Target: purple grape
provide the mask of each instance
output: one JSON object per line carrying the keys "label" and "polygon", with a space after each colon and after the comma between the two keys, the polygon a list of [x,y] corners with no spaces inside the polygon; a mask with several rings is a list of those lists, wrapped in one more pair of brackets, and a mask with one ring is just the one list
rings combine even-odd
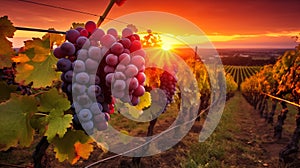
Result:
{"label": "purple grape", "polygon": [[64,52],[62,51],[60,47],[58,47],[54,49],[53,54],[56,58],[61,59],[59,58],[64,58],[66,56]]}
{"label": "purple grape", "polygon": [[77,115],[80,121],[82,122],[86,122],[92,119],[93,116],[90,110],[88,109],[82,109],[82,111],[81,109]]}
{"label": "purple grape", "polygon": [[65,72],[71,69],[72,67],[72,63],[69,59],[65,58],[62,58],[58,60],[57,65],[57,69],[63,72]]}
{"label": "purple grape", "polygon": [[86,48],[90,46],[90,42],[88,38],[84,36],[80,36],[76,41],[77,46],[80,48]]}
{"label": "purple grape", "polygon": [[73,76],[73,72],[74,71],[70,70],[66,72],[65,71],[64,76],[65,82],[70,83],[72,83]]}
{"label": "purple grape", "polygon": [[70,56],[74,55],[76,50],[75,47],[72,43],[68,42],[64,42],[61,46],[60,49],[66,54],[64,55]]}
{"label": "purple grape", "polygon": [[90,97],[93,98],[100,95],[101,93],[101,88],[97,85],[93,85],[89,86],[89,87],[87,92]]}
{"label": "purple grape", "polygon": [[85,66],[85,62],[81,60],[75,60],[77,61],[73,62],[73,68],[74,72],[84,72],[86,70]]}
{"label": "purple grape", "polygon": [[80,84],[88,84],[89,80],[89,75],[85,72],[79,72],[81,73],[77,73],[75,77],[76,82],[78,82]]}
{"label": "purple grape", "polygon": [[76,43],[77,38],[81,35],[80,34],[77,30],[73,29],[69,30],[66,32],[66,38],[69,42],[74,43]]}

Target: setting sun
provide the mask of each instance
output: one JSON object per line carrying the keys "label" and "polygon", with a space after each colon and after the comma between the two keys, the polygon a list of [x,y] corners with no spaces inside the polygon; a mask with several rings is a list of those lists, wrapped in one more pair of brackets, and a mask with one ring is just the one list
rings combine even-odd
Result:
{"label": "setting sun", "polygon": [[165,43],[160,47],[164,50],[167,51],[171,49],[172,48],[171,44]]}

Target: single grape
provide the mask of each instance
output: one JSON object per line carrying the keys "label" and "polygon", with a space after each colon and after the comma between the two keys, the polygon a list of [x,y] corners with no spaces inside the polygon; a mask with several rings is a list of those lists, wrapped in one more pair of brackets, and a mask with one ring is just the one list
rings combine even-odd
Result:
{"label": "single grape", "polygon": [[120,41],[120,42],[123,46],[124,48],[129,49],[131,45],[131,41],[127,38],[122,38]]}
{"label": "single grape", "polygon": [[103,36],[100,41],[101,45],[106,47],[109,48],[116,42],[116,38],[113,36],[109,34],[107,34]]}
{"label": "single grape", "polygon": [[62,51],[60,47],[58,47],[54,49],[53,54],[56,58],[61,59],[59,58],[64,58],[66,56],[64,52]]}
{"label": "single grape", "polygon": [[107,34],[109,34],[113,36],[117,39],[118,39],[118,33],[116,29],[112,28],[111,28],[107,30]]}
{"label": "single grape", "polygon": [[134,90],[133,95],[138,97],[142,96],[145,92],[145,90],[144,86],[140,85],[139,85],[137,89]]}
{"label": "single grape", "polygon": [[71,43],[69,42],[65,42],[60,46],[61,50],[66,54],[64,55],[70,56],[74,54],[75,54],[76,48],[75,50],[75,46]]}
{"label": "single grape", "polygon": [[123,45],[121,43],[117,42],[113,44],[110,49],[111,52],[116,55],[121,55],[119,54],[123,53],[124,49]]}
{"label": "single grape", "polygon": [[146,76],[144,72],[140,72],[136,75],[137,81],[138,79],[139,84],[143,84],[145,81],[146,80]]}
{"label": "single grape", "polygon": [[86,70],[85,66],[85,62],[81,60],[75,60],[77,61],[73,62],[73,68],[74,72],[84,72]]}
{"label": "single grape", "polygon": [[128,78],[126,82],[127,83],[127,87],[128,86],[130,91],[133,90],[137,89],[139,86],[139,82],[137,78],[133,77],[132,78]]}
{"label": "single grape", "polygon": [[77,58],[80,60],[85,61],[88,57],[88,50],[84,49],[81,49],[77,51]]}
{"label": "single grape", "polygon": [[129,28],[125,28],[124,30],[123,28],[122,35],[123,38],[128,37],[132,35],[133,35],[133,31]]}
{"label": "single grape", "polygon": [[95,126],[98,131],[102,131],[107,129],[108,127],[108,123],[106,122],[98,122],[100,123],[96,123]]}
{"label": "single grape", "polygon": [[96,103],[96,102],[92,104],[90,108],[91,112],[95,115],[97,114],[101,114],[103,109],[102,105],[100,103]]}
{"label": "single grape", "polygon": [[119,61],[118,60],[118,56],[117,56],[113,54],[110,54],[106,56],[106,63],[111,66],[116,66],[117,65]]}
{"label": "single grape", "polygon": [[112,95],[116,98],[120,98],[124,97],[125,93],[123,90],[118,90],[114,89],[113,91],[112,89]]}
{"label": "single grape", "polygon": [[94,125],[93,121],[88,121],[86,122],[81,122],[81,125],[82,127],[89,135],[92,134],[94,126]]}
{"label": "single grape", "polygon": [[77,99],[76,103],[77,101],[78,103],[79,104],[83,107],[88,108],[89,108],[92,102],[91,101],[89,97],[87,97],[89,96],[84,94],[82,95],[77,96],[76,100]]}
{"label": "single grape", "polygon": [[81,73],[77,73],[75,77],[76,82],[78,82],[80,84],[87,84],[89,81],[89,75],[85,72],[79,72]]}
{"label": "single grape", "polygon": [[66,38],[69,42],[74,43],[76,43],[77,38],[80,36],[80,32],[75,29],[71,29],[67,31],[66,34]]}
{"label": "single grape", "polygon": [[97,27],[95,23],[96,22],[90,21],[88,21],[87,23],[86,21],[85,28],[90,34],[94,32],[94,31]]}
{"label": "single grape", "polygon": [[76,41],[77,46],[80,48],[88,48],[90,46],[90,42],[88,38],[84,36],[80,36]]}
{"label": "single grape", "polygon": [[84,28],[80,31],[80,36],[88,37],[89,36],[89,32]]}
{"label": "single grape", "polygon": [[131,59],[129,54],[125,53],[124,53],[120,55],[119,56],[119,60],[120,64],[127,65],[130,63]]}
{"label": "single grape", "polygon": [[88,109],[83,109],[81,110],[80,110],[78,114],[77,114],[80,121],[82,122],[86,122],[92,119],[93,116],[90,110]]}
{"label": "single grape", "polygon": [[100,86],[96,85],[93,85],[89,86],[89,87],[87,92],[89,97],[94,98],[97,96],[99,96],[101,94],[101,90]]}
{"label": "single grape", "polygon": [[126,80],[126,77],[124,73],[120,72],[115,72],[114,75],[114,79],[117,80]]}
{"label": "single grape", "polygon": [[64,76],[65,82],[70,83],[72,83],[73,76],[73,72],[74,71],[70,70],[66,72],[65,71]]}
{"label": "single grape", "polygon": [[145,64],[145,59],[141,56],[135,56],[131,58],[131,64],[134,64],[138,69],[139,71]]}
{"label": "single grape", "polygon": [[62,58],[58,60],[57,65],[57,69],[63,72],[65,72],[71,69],[72,67],[72,63],[69,59],[65,58]]}
{"label": "single grape", "polygon": [[76,83],[73,83],[72,88],[72,93],[78,95],[83,95],[81,94],[85,93],[86,89],[87,89],[85,85],[80,84]]}
{"label": "single grape", "polygon": [[100,48],[99,47],[91,46],[88,51],[89,58],[91,58],[96,61],[100,61],[101,56],[102,58],[102,53]]}
{"label": "single grape", "polygon": [[113,85],[113,89],[116,90],[120,91],[125,89],[126,88],[126,84],[124,80],[115,80]]}
{"label": "single grape", "polygon": [[138,40],[134,40],[131,45],[130,48],[130,52],[133,52],[141,49],[142,47],[141,42]]}
{"label": "single grape", "polygon": [[138,74],[138,70],[136,66],[132,64],[130,64],[126,66],[125,75],[129,78],[136,76]]}
{"label": "single grape", "polygon": [[92,72],[96,72],[98,68],[99,65],[98,62],[97,62],[94,60],[89,58],[85,61],[86,69],[87,71]]}

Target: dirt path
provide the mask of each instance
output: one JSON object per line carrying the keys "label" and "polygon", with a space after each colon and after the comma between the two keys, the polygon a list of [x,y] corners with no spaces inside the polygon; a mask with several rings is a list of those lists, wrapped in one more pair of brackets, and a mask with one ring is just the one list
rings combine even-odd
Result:
{"label": "dirt path", "polygon": [[[252,166],[248,165],[248,166],[246,164],[241,167],[256,167],[256,166],[263,167],[282,167],[280,164],[278,159],[280,150],[285,147],[290,140],[291,136],[292,128],[295,126],[295,122],[286,122],[286,126],[284,128],[282,138],[278,140],[273,137],[273,125],[269,124],[264,119],[260,117],[259,112],[252,107],[244,98],[241,93],[237,92],[231,101],[237,101],[238,105],[233,112],[237,127],[241,130],[234,134],[235,138],[242,144],[246,146],[249,151],[249,160],[251,160],[257,163]],[[295,163],[285,166],[288,167],[300,167],[300,164],[295,162]],[[274,125],[277,120],[277,114],[274,117]],[[250,153],[254,153],[257,155],[252,157]],[[291,129],[291,130],[286,130]]]}

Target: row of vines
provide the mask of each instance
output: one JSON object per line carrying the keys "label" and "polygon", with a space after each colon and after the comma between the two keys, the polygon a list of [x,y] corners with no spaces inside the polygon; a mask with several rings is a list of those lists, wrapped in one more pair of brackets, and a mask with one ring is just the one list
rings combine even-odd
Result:
{"label": "row of vines", "polygon": [[[298,113],[296,116],[296,127],[289,143],[284,149],[282,149],[279,155],[281,161],[286,162],[290,159],[294,160],[293,154],[297,153],[299,148],[298,144],[300,137],[300,95],[300,45],[293,50],[287,51],[284,55],[280,56],[274,65],[268,65],[264,66],[260,72],[253,76],[245,80],[241,85],[241,89],[244,96],[248,101],[249,103],[253,105],[255,109],[258,109],[261,116],[265,118],[268,123],[273,124],[274,117],[277,105],[280,104],[281,110],[278,115],[278,117],[274,127],[274,137],[280,139],[282,136],[283,126],[287,117],[287,114],[289,111],[287,104],[291,104],[298,108]],[[271,109],[268,108],[270,101],[271,103]]]}

